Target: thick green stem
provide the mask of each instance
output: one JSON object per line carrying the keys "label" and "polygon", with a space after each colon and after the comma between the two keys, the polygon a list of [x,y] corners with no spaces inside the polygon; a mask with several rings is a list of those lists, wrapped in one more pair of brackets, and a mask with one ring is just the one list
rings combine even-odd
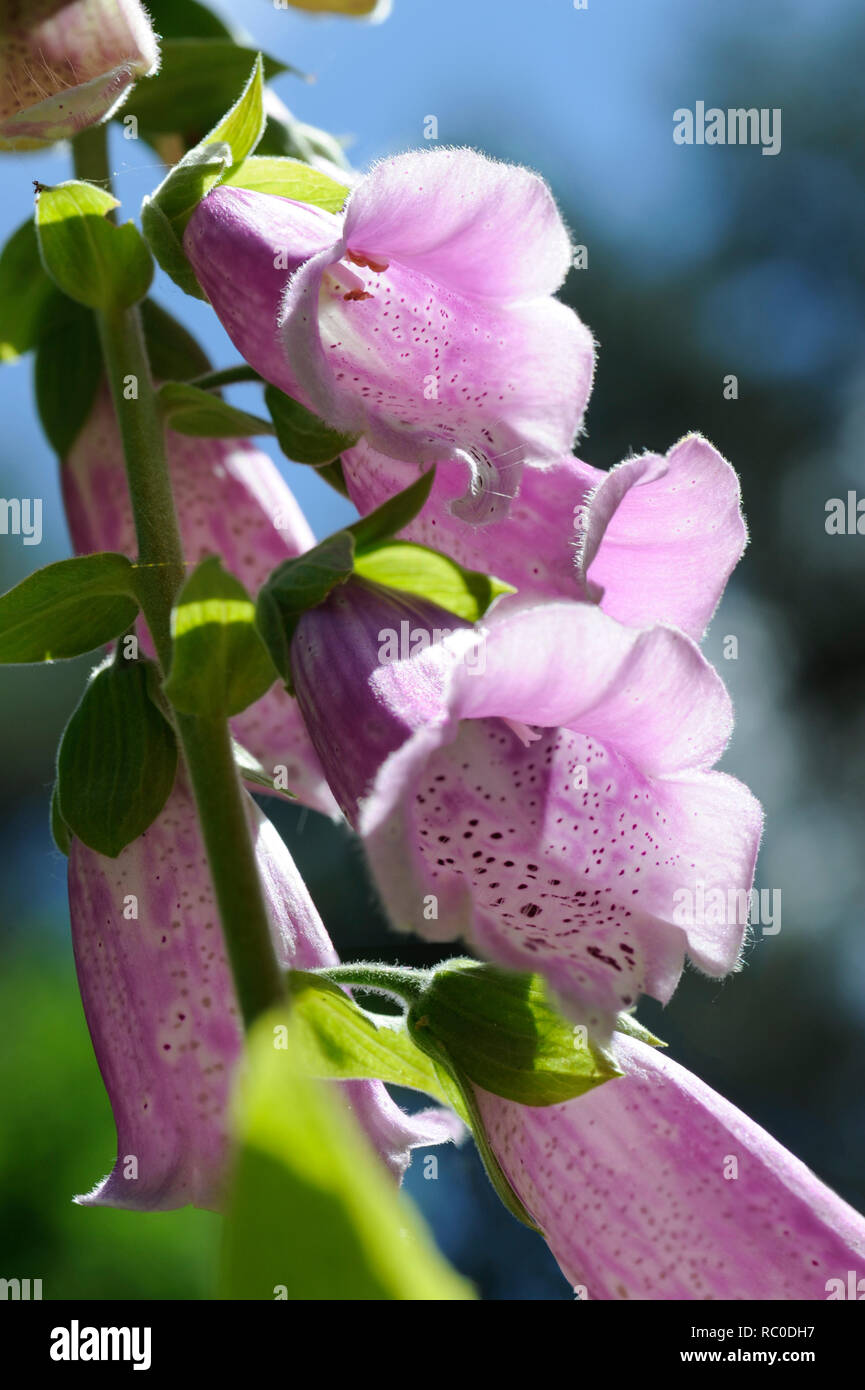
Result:
{"label": "thick green stem", "polygon": [[177,723],[192,782],[237,993],[246,1026],[250,1026],[258,1015],[285,997],[282,976],[274,953],[249,826],[245,813],[245,799],[235,764],[227,722],[223,717],[205,718],[177,714]]}
{"label": "thick green stem", "polygon": [[[241,1012],[247,1028],[269,1006],[283,999],[283,990],[246,813],[244,795],[234,761],[226,718],[197,718],[176,713],[176,723],[195,798]],[[165,452],[164,432],[138,309],[123,309],[98,314],[100,337],[122,441],[138,546],[138,594],[164,674],[170,669],[172,655],[171,610],[184,576],[184,558]],[[101,179],[100,168],[91,168],[85,156],[103,154],[101,169],[108,178],[104,131],[100,127],[101,140],[76,149],[76,172],[79,177]]]}
{"label": "thick green stem", "polygon": [[163,425],[151,380],[148,357],[138,309],[124,309],[97,314],[101,342],[123,446],[138,547],[138,592],[164,672],[168,670],[171,658],[170,612],[184,575],[183,553],[164,450]]}
{"label": "thick green stem", "polygon": [[[102,124],[87,128],[74,138],[72,145],[74,171],[77,178],[97,184],[111,193],[111,174],[108,153],[108,124]],[[113,211],[109,216],[113,219]]]}

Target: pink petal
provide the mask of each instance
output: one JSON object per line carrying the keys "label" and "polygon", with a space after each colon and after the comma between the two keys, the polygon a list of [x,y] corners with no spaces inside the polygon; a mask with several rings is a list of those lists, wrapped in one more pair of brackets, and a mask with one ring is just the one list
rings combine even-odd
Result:
{"label": "pink petal", "polygon": [[[192,799],[181,776],[167,804],[149,830],[114,859],[104,858],[73,839],[69,863],[69,887],[74,953],[85,1013],[117,1128],[118,1156],[112,1172],[80,1203],[149,1210],[174,1208],[188,1203],[219,1209],[229,1160],[228,1100],[242,1042],[235,994],[227,962],[212,885]],[[305,969],[336,963],[336,955],[289,853],[273,826],[247,797],[247,810],[278,957],[283,966]],[[403,1116],[380,1082],[356,1082],[340,1088],[389,1170],[401,1178],[412,1147],[455,1137],[449,1117]]]}
{"label": "pink petal", "polygon": [[477,1090],[477,1098],[491,1144],[509,1180],[542,1230],[567,1279],[594,1300],[826,1300],[834,1278],[847,1284],[848,1270],[861,1270],[865,1251],[865,1220],[748,1117],[671,1059],[633,1039],[616,1035],[615,1053],[625,1074],[564,1105],[531,1109]]}
{"label": "pink petal", "polygon": [[548,186],[538,175],[524,168],[497,162],[471,149],[440,149],[412,152],[380,162],[352,193],[346,206],[345,241],[350,250],[397,261],[460,293],[503,301],[551,295],[561,286],[571,264],[571,242]]}
{"label": "pink petal", "polygon": [[688,435],[663,457],[651,454],[625,461],[601,478],[586,508],[586,529],[581,565],[606,611],[623,622],[638,626],[661,620],[679,627],[699,641],[710,620],[729,576],[744,551],[747,534],[740,506],[740,492],[737,474],[713,447],[699,435]]}

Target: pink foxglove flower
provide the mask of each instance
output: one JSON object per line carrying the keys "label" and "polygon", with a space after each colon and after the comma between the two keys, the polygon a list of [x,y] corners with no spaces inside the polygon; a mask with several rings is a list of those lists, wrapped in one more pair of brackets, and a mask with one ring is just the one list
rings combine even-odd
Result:
{"label": "pink foxglove flower", "polygon": [[300,400],[335,429],[364,435],[373,447],[394,457],[424,464],[447,457],[460,460],[472,480],[463,509],[477,521],[499,514],[516,490],[524,458],[554,458],[570,449],[589,395],[593,369],[592,337],[572,311],[553,298],[570,265],[569,238],[546,184],[532,172],[491,161],[471,150],[437,150],[406,154],[380,163],[352,189],[341,217],[284,199],[229,187],[217,187],[200,204],[188,225],[183,243],[197,276],[238,349],[265,378]]}
{"label": "pink foxglove flower", "polygon": [[[716,977],[735,969],[742,944],[761,825],[761,809],[744,786],[713,768],[729,737],[733,716],[723,683],[688,637],[663,625],[645,630],[624,627],[592,605],[560,602],[495,613],[480,636],[429,606],[350,581],[301,619],[292,642],[292,668],[299,703],[335,796],[363,841],[392,923],[441,941],[464,936],[482,956],[507,966],[544,973],[568,1011],[608,1035],[617,1011],[634,1005],[642,991],[668,1001],[688,955],[705,972]],[[724,911],[703,912],[703,904],[720,902]]]}
{"label": "pink foxglove flower", "polygon": [[[110,1174],[79,1202],[147,1210],[170,1209],[189,1203],[208,1208],[219,1208],[229,1155],[227,1108],[234,1069],[242,1048],[242,1032],[210,875],[193,802],[182,773],[168,802],[150,828],[112,860],[73,840],[69,860],[69,894],[75,959],[84,1008],[98,1063],[112,1104],[118,1139],[117,1161]],[[248,816],[266,896],[276,951],[282,966],[302,969],[337,963],[334,950],[285,845],[272,825],[247,797]],[[453,1138],[457,1130],[449,1112],[435,1110],[409,1117],[397,1107],[379,1081],[358,1081],[344,1084],[345,1099],[388,1168],[399,1178],[408,1165],[411,1147]]]}
{"label": "pink foxglove flower", "polygon": [[[297,503],[271,459],[249,441],[192,437],[166,430],[167,455],[186,559],[190,565],[215,552],[253,595],[275,565],[310,548],[315,539]],[[134,557],[137,547],[120,440],[109,392],[104,386],[61,471],[67,518],[75,551],[80,554],[109,549]],[[277,681],[263,697],[231,720],[234,736],[273,774],[275,768],[286,768],[280,779],[302,802],[331,815],[337,811],[294,701]]]}
{"label": "pink foxglove flower", "polygon": [[[736,473],[701,435],[683,437],[664,457],[652,454],[629,458],[607,473],[568,455],[544,467],[526,467],[507,516],[479,528],[452,511],[465,483],[461,466],[447,459],[440,463],[431,495],[418,517],[401,533],[402,537],[443,551],[467,567],[495,574],[519,590],[515,603],[531,597],[593,599],[618,620],[637,627],[665,621],[700,640],[747,541]],[[386,457],[362,441],[342,456],[350,497],[364,515],[416,480],[417,466]]]}
{"label": "pink foxglove flower", "polygon": [[543,1232],[566,1278],[586,1298],[604,1300],[823,1300],[848,1279],[848,1271],[865,1268],[865,1221],[768,1133],[664,1053],[632,1038],[616,1035],[613,1051],[625,1075],[607,1082],[573,1101],[547,1107],[527,1107],[475,1089],[491,1148],[518,1195]]}
{"label": "pink foxglove flower", "polygon": [[80,130],[105,120],[122,101],[137,78],[155,73],[159,62],[157,42],[146,13],[137,0],[0,0],[0,149],[30,149],[75,136]]}

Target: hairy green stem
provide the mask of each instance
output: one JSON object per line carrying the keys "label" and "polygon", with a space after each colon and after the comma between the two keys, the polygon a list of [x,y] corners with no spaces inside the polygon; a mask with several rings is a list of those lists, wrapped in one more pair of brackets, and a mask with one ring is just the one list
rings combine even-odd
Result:
{"label": "hairy green stem", "polygon": [[264,379],[251,367],[243,363],[232,367],[211,371],[193,379],[188,383],[201,389],[215,389],[237,383],[260,382]]}
{"label": "hairy green stem", "polygon": [[313,973],[320,974],[335,983],[352,985],[372,992],[383,993],[411,1005],[419,1001],[430,980],[430,971],[377,963],[358,962],[317,968]]}
{"label": "hairy green stem", "polygon": [[[282,979],[275,953],[245,807],[243,790],[235,764],[226,719],[193,717],[175,712],[177,728],[194,795],[243,1020],[248,1028],[261,1012],[284,997]],[[184,558],[165,451],[164,432],[138,309],[106,311],[97,315],[103,353],[122,441],[138,546],[137,590],[164,675],[170,670],[172,655],[171,610],[184,576]],[[104,127],[96,127],[102,140],[98,145],[90,130],[85,147],[76,149],[76,175],[99,178],[108,168]]]}
{"label": "hairy green stem", "polygon": [[[73,165],[76,178],[97,184],[111,194],[111,173],[108,155],[107,124],[102,124],[86,128],[77,135],[72,143]],[[107,215],[114,221],[114,211]]]}

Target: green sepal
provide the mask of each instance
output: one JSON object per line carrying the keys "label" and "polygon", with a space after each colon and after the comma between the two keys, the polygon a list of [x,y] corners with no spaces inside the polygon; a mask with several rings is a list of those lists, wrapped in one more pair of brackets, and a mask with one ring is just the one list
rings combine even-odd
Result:
{"label": "green sepal", "polygon": [[358,576],[397,591],[420,596],[471,623],[480,620],[499,596],[516,592],[512,586],[480,571],[468,570],[444,554],[411,542],[393,541],[381,543],[355,555],[355,572]]}
{"label": "green sepal", "polygon": [[666,1048],[668,1044],[658,1038],[636,1019],[634,1014],[623,1012],[618,1015],[614,1031],[634,1038],[649,1046]]}
{"label": "green sepal", "polygon": [[256,606],[256,623],[276,668],[290,690],[291,684],[290,644],[297,624],[303,613],[323,602],[331,591],[351,578],[354,560],[354,539],[348,530],[336,533],[301,555],[286,561],[271,573],[259,593]]}
{"label": "green sepal", "polygon": [[593,1044],[584,1031],[563,1019],[552,1006],[542,977],[509,971],[468,959],[454,959],[433,971],[421,1000],[408,1011],[408,1028],[418,1045],[426,1050],[433,1044],[433,1055],[442,1060],[450,1059],[471,1082],[496,1095],[524,1105],[548,1106],[572,1099],[622,1073],[607,1054]]}
{"label": "green sepal", "polygon": [[162,690],[175,708],[189,715],[233,717],[263,695],[278,676],[255,625],[255,606],[241,582],[223,568],[219,558],[211,555],[200,562],[183,586],[171,613],[173,643],[172,665]]}
{"label": "green sepal", "polygon": [[263,65],[260,53],[240,97],[213,129],[176,164],[152,195],[144,200],[141,213],[143,230],[160,265],[186,292],[204,297],[183,250],[182,239],[186,225],[201,199],[252,153],[264,129],[265,119],[263,100]]}
{"label": "green sepal", "polygon": [[45,304],[54,293],[54,286],[41,261],[34,217],[29,217],[7,240],[0,255],[0,363],[12,362],[35,346],[39,339],[42,315]]}
{"label": "green sepal", "polygon": [[104,365],[94,313],[51,286],[51,294],[43,308],[42,325],[34,360],[34,384],[37,407],[43,429],[50,443],[60,458],[65,458],[91,413],[104,372]]}
{"label": "green sepal", "polygon": [[112,660],[94,674],[63,734],[58,754],[57,783],[58,810],[70,833],[97,852],[115,858],[124,847],[142,835],[162,809],[173,787],[177,763],[177,747],[174,731],[152,701],[148,691],[148,662]]}
{"label": "green sepal", "polygon": [[382,542],[390,541],[421,512],[430,495],[435,477],[435,466],[425,472],[413,483],[347,528],[354,538],[356,554],[361,555]]}
{"label": "green sepal", "polygon": [[95,185],[77,180],[71,180],[51,187],[39,186],[36,203],[36,226],[41,260],[47,273],[63,293],[92,309],[104,310],[126,308],[138,303],[146,294],[153,276],[153,261],[146,243],[133,222],[116,225],[105,216],[120,204],[112,195]]}
{"label": "green sepal", "polygon": [[235,408],[210,391],[185,382],[169,381],[159,387],[158,396],[166,426],[176,432],[191,436],[219,438],[238,438],[251,435],[272,434],[273,428],[270,421]]}
{"label": "green sepal", "polygon": [[268,385],[263,393],[280,447],[287,457],[296,463],[320,467],[334,462],[342,452],[356,444],[359,436],[340,432],[331,428],[300,404],[272,385]]}
{"label": "green sepal", "polygon": [[340,212],[349,192],[349,188],[299,159],[274,156],[253,155],[247,158],[224,179],[226,184],[253,191],[281,196],[334,213]]}
{"label": "green sepal", "polygon": [[139,609],[134,587],[135,575],[133,564],[124,556],[109,551],[60,561],[36,571],[0,598],[0,664],[34,663],[75,657],[101,646],[124,633],[136,618]]}

